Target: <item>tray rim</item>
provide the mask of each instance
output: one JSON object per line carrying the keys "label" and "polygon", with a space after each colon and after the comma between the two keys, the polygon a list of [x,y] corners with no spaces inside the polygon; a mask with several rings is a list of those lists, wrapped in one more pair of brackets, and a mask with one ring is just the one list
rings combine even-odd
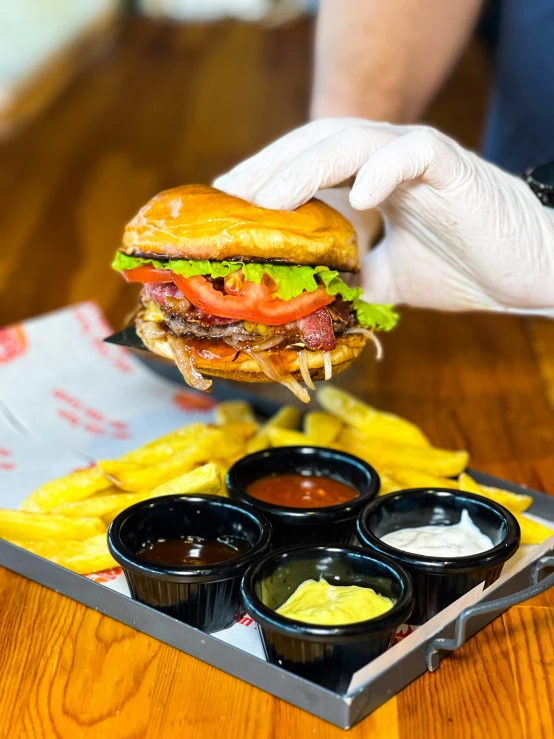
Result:
{"label": "tray rim", "polygon": [[[457,616],[437,630],[427,639],[353,693],[339,694],[309,681],[192,627],[135,600],[0,539],[0,566],[110,617],[269,693],[342,729],[349,729],[426,671],[425,657],[427,645],[438,636],[451,637]],[[471,469],[469,473],[481,483],[531,495],[535,514],[554,522],[554,497]],[[495,588],[476,599],[482,602],[516,592],[527,584],[533,564],[541,555],[537,553],[537,558],[511,577],[500,587]],[[488,614],[476,620],[468,631],[468,639],[500,614]]]}

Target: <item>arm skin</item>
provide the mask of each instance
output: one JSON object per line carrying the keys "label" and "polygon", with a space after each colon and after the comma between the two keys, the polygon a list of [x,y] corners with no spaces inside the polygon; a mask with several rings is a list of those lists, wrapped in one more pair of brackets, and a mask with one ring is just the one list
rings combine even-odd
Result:
{"label": "arm skin", "polygon": [[351,116],[397,123],[411,123],[417,121],[450,72],[469,39],[479,16],[483,0],[321,0],[316,32],[315,57],[315,74],[311,113],[312,118]]}

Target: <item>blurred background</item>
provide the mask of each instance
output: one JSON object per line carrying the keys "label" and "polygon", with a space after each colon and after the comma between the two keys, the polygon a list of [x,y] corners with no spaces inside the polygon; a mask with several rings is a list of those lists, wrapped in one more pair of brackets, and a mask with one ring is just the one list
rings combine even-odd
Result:
{"label": "blurred background", "polygon": [[[0,0],[0,224],[3,245],[0,251],[0,324],[6,324],[83,299],[96,299],[114,326],[119,327],[133,302],[129,286],[109,270],[110,259],[118,245],[124,224],[146,200],[161,189],[187,182],[205,182],[281,134],[307,121],[312,70],[315,0]],[[490,66],[489,46],[494,39],[494,25],[487,16],[450,78],[424,118],[472,148],[479,144],[488,99]]]}

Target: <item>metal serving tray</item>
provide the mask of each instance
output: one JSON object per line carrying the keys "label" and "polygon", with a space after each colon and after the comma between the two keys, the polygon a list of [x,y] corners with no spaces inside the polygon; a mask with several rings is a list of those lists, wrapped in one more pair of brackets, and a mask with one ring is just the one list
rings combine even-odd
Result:
{"label": "metal serving tray", "polygon": [[[528,550],[508,575],[504,575],[485,592],[480,585],[354,675],[348,694],[337,694],[295,675],[112,590],[8,543],[0,539],[0,565],[12,571],[100,612],[253,685],[302,709],[344,729],[350,728],[427,670],[433,671],[438,667],[441,656],[456,648],[512,605],[530,598],[554,584],[554,555],[554,536],[547,541]],[[479,482],[530,495],[534,498],[531,513],[554,522],[554,498],[480,473],[471,472]],[[540,579],[541,574],[549,570],[550,574]]]}
{"label": "metal serving tray", "polygon": [[[514,557],[505,567],[502,577],[484,592],[481,584],[398,643],[354,675],[347,694],[338,694],[306,680],[136,601],[103,585],[73,573],[31,553],[0,540],[0,565],[10,570],[132,627],[344,729],[350,728],[427,670],[434,671],[439,665],[441,657],[459,647],[462,643],[511,606],[544,591],[554,583],[554,535],[548,541]],[[183,382],[177,368],[170,362],[154,361],[136,334],[134,326],[130,326],[108,338],[109,342],[130,348],[153,370],[179,383]],[[213,394],[218,400],[241,397],[251,403],[257,415],[267,418],[280,407],[273,399],[251,393],[246,388],[222,381],[214,381]],[[554,498],[477,472],[470,472],[478,482],[533,496],[531,513],[554,523]],[[540,579],[541,573],[550,569],[552,573]]]}

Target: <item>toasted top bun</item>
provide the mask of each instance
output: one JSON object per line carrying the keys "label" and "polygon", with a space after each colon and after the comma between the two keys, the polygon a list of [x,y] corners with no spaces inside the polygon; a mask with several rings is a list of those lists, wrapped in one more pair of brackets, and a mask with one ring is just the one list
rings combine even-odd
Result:
{"label": "toasted top bun", "polygon": [[125,229],[121,251],[129,255],[146,257],[180,259],[242,260],[326,266],[342,271],[356,271],[360,268],[355,231],[346,219],[336,211],[318,200],[312,200],[293,211],[280,211],[264,209],[205,185],[185,185],[159,193],[143,207]]}

